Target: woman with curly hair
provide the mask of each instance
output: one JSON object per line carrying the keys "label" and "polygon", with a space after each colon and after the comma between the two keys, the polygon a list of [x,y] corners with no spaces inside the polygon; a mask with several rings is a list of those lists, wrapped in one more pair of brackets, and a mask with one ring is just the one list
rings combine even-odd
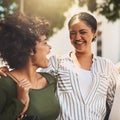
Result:
{"label": "woman with curly hair", "polygon": [[33,17],[26,16],[21,14],[15,14],[11,16],[10,16],[6,19],[0,21],[0,56],[9,66],[12,70],[10,70],[12,71],[5,73],[9,75],[5,77],[5,76],[0,78],[0,97],[1,95],[0,102],[0,120],[16,120],[18,117],[23,118],[21,117],[28,119],[33,116],[41,120],[55,120],[57,117],[59,113],[59,104],[54,93],[55,92],[56,84],[56,78],[51,75],[47,73],[39,73],[35,71],[39,68],[45,68],[49,66],[49,62],[46,56],[47,56],[50,51],[51,47],[51,46],[47,44],[46,39],[47,36],[49,31],[49,24],[47,20],[43,18]]}

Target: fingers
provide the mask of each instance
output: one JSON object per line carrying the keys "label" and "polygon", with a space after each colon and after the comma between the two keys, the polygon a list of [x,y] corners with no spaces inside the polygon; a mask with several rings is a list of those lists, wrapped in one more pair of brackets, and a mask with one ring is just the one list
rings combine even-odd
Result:
{"label": "fingers", "polygon": [[17,98],[24,104],[26,104],[26,101],[28,104],[29,100],[29,91],[31,87],[31,84],[29,80],[23,79],[24,80],[20,80],[17,84]]}
{"label": "fingers", "polygon": [[19,86],[24,88],[25,90],[29,90],[32,86],[29,80],[24,79],[19,81]]}

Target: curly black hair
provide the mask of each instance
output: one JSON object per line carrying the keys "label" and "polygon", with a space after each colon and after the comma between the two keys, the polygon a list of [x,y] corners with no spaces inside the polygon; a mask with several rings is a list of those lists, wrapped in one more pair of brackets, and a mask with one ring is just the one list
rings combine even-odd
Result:
{"label": "curly black hair", "polygon": [[17,13],[15,14],[14,14],[5,19],[0,21],[0,56],[3,60],[4,61],[8,64],[10,68],[14,69],[15,68],[20,68],[24,66],[28,62],[28,58],[32,49],[35,53],[36,52],[35,49],[36,41],[39,40],[40,40],[41,35],[45,35],[47,36],[49,32],[49,23],[45,18],[39,17],[32,17],[18,13]]}

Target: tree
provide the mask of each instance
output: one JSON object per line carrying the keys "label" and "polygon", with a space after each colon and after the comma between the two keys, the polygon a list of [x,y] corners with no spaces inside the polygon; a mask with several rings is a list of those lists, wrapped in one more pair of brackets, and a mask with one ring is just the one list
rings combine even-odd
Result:
{"label": "tree", "polygon": [[0,0],[0,19],[3,19],[10,14],[14,14],[13,13],[17,8],[17,3],[16,5],[15,0]]}
{"label": "tree", "polygon": [[120,0],[101,0],[101,4],[100,2],[99,4],[97,0],[79,0],[79,6],[87,5],[89,11],[90,10],[92,12],[96,12],[104,16],[108,19],[108,21],[114,22],[118,19],[120,19]]}
{"label": "tree", "polygon": [[[64,24],[65,19],[66,19],[64,15],[64,12],[68,10],[74,2],[74,0],[46,0],[48,1],[44,0],[24,0],[24,13],[28,15],[37,16],[35,15],[47,18],[49,20],[51,27],[50,36],[58,30],[62,28]],[[13,3],[17,5],[18,6],[14,9],[12,10],[14,11],[12,12],[17,11],[20,9],[20,0],[1,0],[0,5],[3,9],[4,7],[4,11],[2,11],[0,12],[0,16],[1,18],[6,17],[9,13],[10,15],[10,6],[14,5],[13,4]]]}
{"label": "tree", "polygon": [[46,0],[48,1],[44,0],[24,0],[25,2],[25,4],[24,2],[25,6],[24,10],[26,14],[31,15],[43,16],[49,20],[50,22],[51,28],[50,35],[51,35],[56,32],[64,26],[64,22],[66,19],[64,15],[64,12],[68,10],[74,2],[74,0]]}
{"label": "tree", "polygon": [[[24,0],[24,10],[25,14],[32,15],[43,16],[49,20],[51,25],[51,31],[50,36],[58,30],[62,28],[64,24],[65,19],[64,12],[68,10],[71,6],[73,3],[74,5],[75,0]],[[98,0],[77,0],[79,1],[79,5],[80,7],[86,5],[87,5],[89,11],[90,10],[92,12],[96,12],[106,17],[108,20],[113,22],[120,18],[120,0],[100,0],[103,2],[99,3],[98,4]],[[14,11],[18,11],[20,8],[20,1],[22,0],[0,0],[0,18],[4,18],[8,15],[13,13]]]}

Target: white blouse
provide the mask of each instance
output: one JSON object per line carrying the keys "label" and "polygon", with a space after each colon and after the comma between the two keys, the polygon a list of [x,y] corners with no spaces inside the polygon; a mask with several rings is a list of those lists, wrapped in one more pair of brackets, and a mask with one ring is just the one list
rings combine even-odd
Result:
{"label": "white blouse", "polygon": [[57,87],[57,91],[56,91],[58,99],[60,103],[61,108],[61,112],[57,120],[104,120],[104,119],[106,112],[106,100],[111,108],[113,101],[116,85],[116,81],[118,78],[119,74],[115,68],[114,64],[111,61],[101,57],[93,56],[93,62],[92,66],[90,70],[92,81],[91,87],[88,89],[90,89],[85,99],[83,97],[81,87],[83,90],[81,82],[79,82],[81,77],[79,73],[76,69],[76,67],[72,59],[69,55],[65,55],[62,57],[58,57],[52,56],[50,59],[50,66],[46,69],[41,70],[44,72],[48,72],[58,77]]}
{"label": "white blouse", "polygon": [[92,85],[92,81],[93,83],[92,78],[91,71],[82,69],[77,66],[76,67],[76,71],[78,74],[78,80],[80,88],[81,94],[84,100],[85,98],[86,100],[87,94],[88,96],[90,89],[91,91]]}

